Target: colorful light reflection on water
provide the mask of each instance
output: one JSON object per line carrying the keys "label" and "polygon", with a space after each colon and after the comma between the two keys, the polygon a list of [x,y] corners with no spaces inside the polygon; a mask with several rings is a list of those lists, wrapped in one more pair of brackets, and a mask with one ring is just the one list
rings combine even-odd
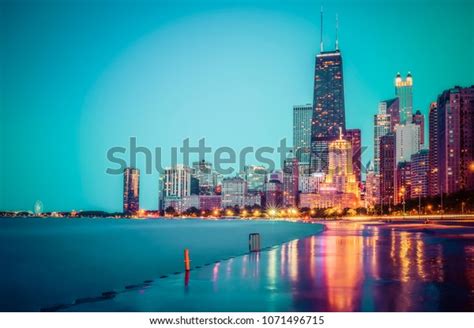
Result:
{"label": "colorful light reflection on water", "polygon": [[441,235],[424,233],[418,230],[396,229],[383,225],[366,225],[359,223],[331,223],[323,234],[293,241],[260,253],[253,253],[214,264],[209,267],[192,271],[187,291],[184,295],[179,287],[182,282],[178,280],[160,281],[146,290],[146,294],[129,293],[119,294],[115,299],[77,307],[72,310],[179,311],[474,311],[474,240],[470,238],[446,238]]}

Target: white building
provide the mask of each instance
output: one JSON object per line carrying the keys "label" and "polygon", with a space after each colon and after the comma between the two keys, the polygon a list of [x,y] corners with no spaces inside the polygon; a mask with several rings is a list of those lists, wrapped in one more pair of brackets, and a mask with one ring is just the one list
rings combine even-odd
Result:
{"label": "white building", "polygon": [[398,125],[395,127],[396,141],[396,165],[400,162],[409,161],[411,160],[411,156],[419,152],[420,150],[420,126],[412,123],[408,123],[406,124]]}
{"label": "white building", "polygon": [[191,177],[192,171],[189,167],[179,164],[174,167],[165,169],[163,180],[163,197],[166,198],[171,196],[180,198],[191,195]]}
{"label": "white building", "polygon": [[299,180],[299,188],[300,192],[305,193],[315,193],[319,192],[321,183],[324,182],[325,176],[325,174],[321,172],[315,172],[317,173],[313,173],[310,175],[300,175]]}
{"label": "white building", "polygon": [[228,206],[237,206],[242,207],[246,205],[245,201],[247,193],[247,182],[243,179],[239,177],[235,177],[231,178],[224,178],[222,182],[222,207],[224,208]]}

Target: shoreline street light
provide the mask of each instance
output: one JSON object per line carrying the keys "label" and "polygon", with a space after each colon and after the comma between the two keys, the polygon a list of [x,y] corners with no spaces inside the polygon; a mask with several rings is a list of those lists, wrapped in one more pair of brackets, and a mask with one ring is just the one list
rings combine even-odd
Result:
{"label": "shoreline street light", "polygon": [[403,210],[403,214],[405,217],[406,213],[406,209],[405,194],[405,188],[403,185],[400,189],[400,195],[402,198]]}

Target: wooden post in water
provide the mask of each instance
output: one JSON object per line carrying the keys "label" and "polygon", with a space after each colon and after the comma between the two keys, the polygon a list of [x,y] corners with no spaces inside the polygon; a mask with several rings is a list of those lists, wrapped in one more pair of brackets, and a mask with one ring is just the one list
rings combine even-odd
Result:
{"label": "wooden post in water", "polygon": [[250,233],[249,236],[249,251],[252,252],[256,252],[260,251],[260,234],[258,233]]}
{"label": "wooden post in water", "polygon": [[184,252],[184,259],[185,267],[185,271],[188,272],[190,271],[190,262],[189,249],[185,249]]}

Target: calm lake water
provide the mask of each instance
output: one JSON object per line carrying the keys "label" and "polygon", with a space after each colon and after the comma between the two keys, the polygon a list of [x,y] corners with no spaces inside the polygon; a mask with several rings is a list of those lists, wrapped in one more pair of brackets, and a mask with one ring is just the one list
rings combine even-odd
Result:
{"label": "calm lake water", "polygon": [[329,222],[324,232],[310,237],[291,241],[261,252],[248,254],[218,262],[192,271],[188,274],[172,275],[132,290],[125,290],[108,299],[92,299],[60,310],[74,311],[300,311],[474,311],[474,229],[468,227],[414,224],[370,224]]}
{"label": "calm lake water", "polygon": [[79,298],[99,295],[105,291],[119,289],[167,274],[183,271],[183,249],[189,247],[193,266],[204,264],[232,256],[240,255],[248,251],[248,233],[259,232],[262,237],[262,247],[271,246],[317,233],[321,231],[321,225],[284,222],[242,221],[225,220],[217,221],[189,220],[135,220],[93,219],[22,219],[0,218],[0,311],[37,311],[44,307],[73,302]]}

